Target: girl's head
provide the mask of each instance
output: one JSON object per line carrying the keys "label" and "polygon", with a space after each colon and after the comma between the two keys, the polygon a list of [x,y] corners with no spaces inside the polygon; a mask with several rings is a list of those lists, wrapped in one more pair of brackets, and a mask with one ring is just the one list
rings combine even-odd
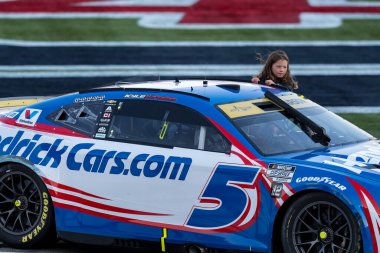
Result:
{"label": "girl's head", "polygon": [[268,75],[266,76],[272,79],[272,80],[286,78],[289,74],[289,59],[287,55],[284,51],[280,50],[276,50],[269,54],[269,55],[266,61],[265,60],[265,65],[263,71]]}
{"label": "girl's head", "polygon": [[[292,86],[292,88],[297,89],[298,87],[297,82],[294,81],[290,73],[289,62],[289,57],[283,50],[277,50],[270,53],[267,58],[265,62],[264,68],[259,76],[268,78],[273,81],[277,83],[284,84],[288,84]],[[259,59],[263,62],[263,58],[259,58]]]}

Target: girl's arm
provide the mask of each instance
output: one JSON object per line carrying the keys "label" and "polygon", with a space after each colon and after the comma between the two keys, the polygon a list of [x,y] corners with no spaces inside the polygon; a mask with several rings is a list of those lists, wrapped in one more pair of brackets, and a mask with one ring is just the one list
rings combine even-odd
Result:
{"label": "girl's arm", "polygon": [[277,84],[272,80],[265,80],[265,85],[271,86],[269,85]]}
{"label": "girl's arm", "polygon": [[259,80],[258,76],[253,76],[251,80],[252,83],[257,84],[260,82],[260,78]]}

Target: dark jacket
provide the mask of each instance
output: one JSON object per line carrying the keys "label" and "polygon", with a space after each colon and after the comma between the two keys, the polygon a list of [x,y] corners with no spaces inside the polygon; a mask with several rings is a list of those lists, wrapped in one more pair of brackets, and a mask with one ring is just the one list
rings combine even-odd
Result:
{"label": "dark jacket", "polygon": [[[291,91],[295,90],[294,89],[293,85],[289,82],[286,82],[284,79],[280,78],[274,78],[276,79],[271,81],[273,81],[278,85],[283,86]],[[265,82],[267,80],[271,80],[270,78],[266,76],[259,77],[260,81],[259,80],[259,84],[266,85]]]}

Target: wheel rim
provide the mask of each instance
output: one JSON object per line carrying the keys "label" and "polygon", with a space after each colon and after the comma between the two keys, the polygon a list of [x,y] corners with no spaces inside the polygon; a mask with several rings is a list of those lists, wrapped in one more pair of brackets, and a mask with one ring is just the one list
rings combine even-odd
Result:
{"label": "wheel rim", "polygon": [[42,211],[42,199],[40,190],[34,180],[22,172],[11,172],[0,178],[0,227],[6,232],[13,235],[19,235],[27,233],[33,229],[40,219]]}
{"label": "wheel rim", "polygon": [[292,241],[295,248],[298,253],[331,253],[340,252],[342,253],[349,252],[352,244],[352,237],[353,233],[351,224],[345,212],[340,208],[332,203],[328,202],[320,201],[308,205],[301,209],[294,223],[292,230]]}

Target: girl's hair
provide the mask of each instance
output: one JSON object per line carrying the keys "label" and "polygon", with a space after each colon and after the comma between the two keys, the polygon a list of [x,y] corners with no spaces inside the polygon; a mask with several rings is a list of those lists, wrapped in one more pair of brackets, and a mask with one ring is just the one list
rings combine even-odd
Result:
{"label": "girl's hair", "polygon": [[[264,60],[261,54],[257,54],[257,60],[261,61],[260,62],[260,63],[265,64],[260,74],[258,75],[259,79],[266,77],[275,82],[279,82],[285,85],[288,85],[292,87],[292,89],[298,89],[298,82],[295,81],[292,76],[290,72],[289,62],[289,58],[285,51],[280,50],[276,50],[276,51],[271,52],[268,56],[266,60]],[[278,60],[286,60],[288,64],[287,69],[287,71],[284,77],[279,80],[273,73],[272,71],[272,67]]]}

